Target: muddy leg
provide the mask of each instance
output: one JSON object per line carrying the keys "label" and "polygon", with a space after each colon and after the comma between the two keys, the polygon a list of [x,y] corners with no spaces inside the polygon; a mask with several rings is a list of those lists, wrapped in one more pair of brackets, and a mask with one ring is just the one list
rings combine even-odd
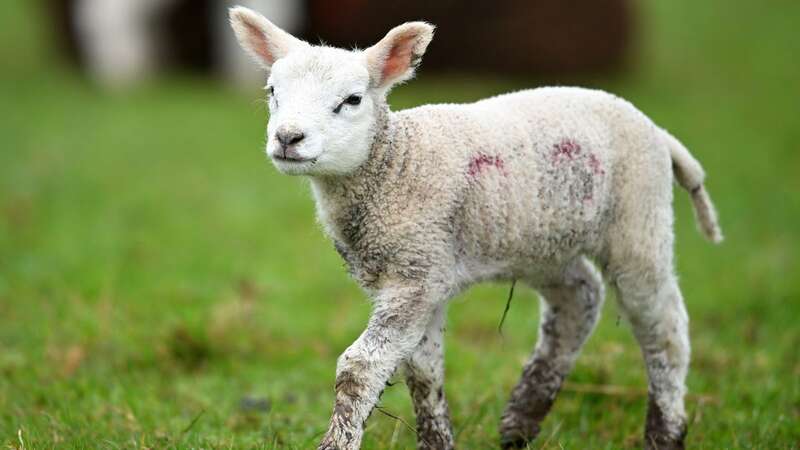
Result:
{"label": "muddy leg", "polygon": [[586,259],[580,258],[565,269],[561,283],[540,290],[541,298],[541,316],[538,341],[535,351],[524,367],[521,378],[514,389],[500,423],[501,442],[502,448],[523,448],[539,434],[541,422],[549,411],[565,377],[571,369],[581,347],[593,330],[599,316],[604,296],[604,289],[599,273]]}
{"label": "muddy leg", "polygon": [[354,450],[360,448],[364,426],[387,382],[399,365],[409,357],[419,344],[434,313],[444,299],[431,297],[430,290],[417,287],[398,287],[382,291],[374,301],[375,306],[367,328],[355,342],[340,356],[337,366],[335,403],[329,427],[318,448],[322,450]]}
{"label": "muddy leg", "polygon": [[418,437],[418,448],[428,450],[448,450],[454,448],[454,444],[448,406],[444,392],[444,345],[443,341],[446,313],[445,308],[441,307],[435,311],[433,317],[420,343],[406,363],[406,380],[413,401],[416,417]]}
{"label": "muddy leg", "polygon": [[649,399],[645,430],[645,448],[656,450],[683,449],[687,430],[683,399],[686,391],[685,383],[690,357],[690,349],[688,329],[688,318],[677,282],[668,268],[659,275],[654,271],[629,273],[619,277],[616,282],[622,307],[632,324],[634,333],[641,347],[649,379]]}

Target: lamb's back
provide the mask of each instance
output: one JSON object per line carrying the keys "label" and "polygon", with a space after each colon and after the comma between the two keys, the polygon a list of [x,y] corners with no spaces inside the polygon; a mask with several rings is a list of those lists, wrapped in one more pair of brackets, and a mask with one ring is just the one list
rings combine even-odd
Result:
{"label": "lamb's back", "polygon": [[627,102],[603,91],[558,87],[527,90],[498,96],[468,104],[427,105],[398,113],[413,131],[406,138],[420,169],[418,181],[425,183],[433,199],[440,194],[457,209],[449,215],[453,218],[458,252],[481,263],[516,259],[522,261],[540,260],[598,249],[603,229],[608,223],[614,202],[611,193],[618,155],[630,150],[619,147],[630,128],[648,127],[649,121]]}

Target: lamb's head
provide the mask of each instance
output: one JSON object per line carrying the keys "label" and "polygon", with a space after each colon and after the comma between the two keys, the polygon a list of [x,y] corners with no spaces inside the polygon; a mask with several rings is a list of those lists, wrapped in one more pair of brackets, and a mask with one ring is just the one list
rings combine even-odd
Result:
{"label": "lamb's head", "polygon": [[391,87],[412,77],[416,66],[433,36],[433,26],[423,22],[406,23],[391,30],[380,42],[365,50],[347,50],[324,46],[313,46],[280,29],[258,13],[241,6],[230,10],[231,23],[241,45],[267,72],[267,90],[270,115],[267,133],[267,153],[280,171],[290,174],[317,175],[344,175],[352,172],[367,160],[378,128],[378,119],[385,108],[386,96]]}

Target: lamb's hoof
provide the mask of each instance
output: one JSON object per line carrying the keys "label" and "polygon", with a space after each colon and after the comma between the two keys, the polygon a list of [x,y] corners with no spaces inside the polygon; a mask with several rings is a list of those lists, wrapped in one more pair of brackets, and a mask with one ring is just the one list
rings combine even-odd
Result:
{"label": "lamb's hoof", "polygon": [[517,449],[523,449],[527,448],[529,441],[524,438],[520,437],[502,437],[500,442],[502,450]]}
{"label": "lamb's hoof", "polygon": [[321,442],[317,448],[317,450],[341,450],[339,446],[333,443],[326,437],[326,439]]}
{"label": "lamb's hoof", "polygon": [[321,443],[317,446],[317,450],[357,450],[361,448],[360,445],[361,442],[360,435],[357,435],[355,431],[343,430],[336,429],[334,432],[330,432],[322,439]]}
{"label": "lamb's hoof", "polygon": [[658,435],[647,435],[645,438],[645,450],[685,450],[685,431],[678,436]]}
{"label": "lamb's hoof", "polygon": [[530,424],[526,427],[519,427],[509,428],[501,426],[501,436],[500,443],[502,449],[522,449],[527,448],[529,443],[530,443],[536,438],[540,431],[540,428],[538,424]]}
{"label": "lamb's hoof", "polygon": [[645,450],[683,450],[685,447],[684,443],[687,433],[687,426],[685,418],[672,418],[670,421],[661,408],[656,402],[652,393],[649,397],[645,429]]}

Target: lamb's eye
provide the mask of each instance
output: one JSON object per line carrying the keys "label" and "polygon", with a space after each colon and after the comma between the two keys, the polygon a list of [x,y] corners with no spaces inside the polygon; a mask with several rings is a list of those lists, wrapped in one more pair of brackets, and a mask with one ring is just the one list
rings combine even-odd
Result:
{"label": "lamb's eye", "polygon": [[361,96],[355,95],[350,95],[345,101],[346,104],[351,105],[359,105],[361,102]]}
{"label": "lamb's eye", "polygon": [[357,95],[351,95],[348,97],[338,105],[334,108],[333,112],[337,114],[341,111],[342,108],[345,104],[353,106],[358,106],[361,102],[361,96]]}
{"label": "lamb's eye", "polygon": [[275,91],[274,86],[269,86],[267,87],[268,95],[268,101],[270,101],[269,105],[272,107],[272,102],[274,102],[274,105],[276,109],[278,105],[277,97],[276,99],[275,95]]}

